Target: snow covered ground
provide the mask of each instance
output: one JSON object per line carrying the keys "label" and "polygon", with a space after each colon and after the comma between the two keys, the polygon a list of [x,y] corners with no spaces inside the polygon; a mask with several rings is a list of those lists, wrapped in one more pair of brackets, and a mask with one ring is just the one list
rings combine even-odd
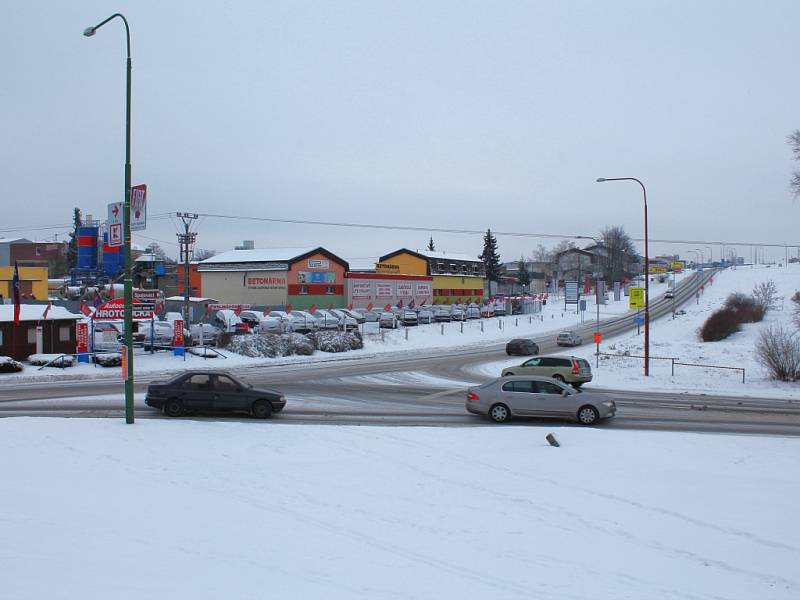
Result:
{"label": "snow covered ground", "polygon": [[[183,598],[392,599],[691,599],[794,600],[800,596],[800,523],[794,518],[800,485],[795,473],[800,440],[774,437],[615,431],[532,425],[470,428],[303,426],[263,423],[142,420],[133,426],[104,419],[9,418],[0,420],[0,573],[0,597],[19,600]],[[563,447],[551,449],[543,438],[554,430]]]}
{"label": "snow covered ground", "polygon": [[[591,344],[572,349],[565,349],[565,353],[583,357],[591,362],[594,376],[591,386],[621,389],[648,389],[666,391],[690,390],[711,393],[720,393],[767,397],[800,397],[800,384],[771,381],[755,359],[754,346],[760,331],[767,326],[777,324],[793,329],[791,296],[800,288],[800,264],[791,264],[788,268],[744,267],[723,271],[716,276],[712,285],[706,287],[698,302],[683,306],[686,313],[675,318],[668,317],[652,322],[650,333],[652,357],[676,357],[685,363],[741,367],[745,368],[745,384],[739,371],[682,366],[675,366],[675,376],[671,375],[670,360],[651,360],[651,377],[643,377],[643,360],[630,358],[601,357],[599,369],[595,367],[595,346]],[[720,307],[731,292],[751,293],[755,284],[773,280],[782,298],[779,309],[768,313],[763,322],[743,325],[741,331],[721,342],[702,342],[696,332],[713,311]],[[602,341],[601,352],[643,356],[643,335],[633,331]],[[475,370],[482,375],[498,376],[504,367],[520,364],[520,359],[514,357],[479,365]]]}

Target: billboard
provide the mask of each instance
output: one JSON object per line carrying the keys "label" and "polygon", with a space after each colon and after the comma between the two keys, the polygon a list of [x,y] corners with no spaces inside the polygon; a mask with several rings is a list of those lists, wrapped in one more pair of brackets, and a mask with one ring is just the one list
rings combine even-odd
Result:
{"label": "billboard", "polygon": [[643,308],[645,305],[645,292],[644,288],[638,287],[631,287],[629,290],[629,308]]}
{"label": "billboard", "polygon": [[579,290],[577,281],[565,281],[565,304],[577,304],[579,297]]}
{"label": "billboard", "polygon": [[353,281],[351,285],[351,295],[353,299],[371,299],[371,285],[369,281]]}

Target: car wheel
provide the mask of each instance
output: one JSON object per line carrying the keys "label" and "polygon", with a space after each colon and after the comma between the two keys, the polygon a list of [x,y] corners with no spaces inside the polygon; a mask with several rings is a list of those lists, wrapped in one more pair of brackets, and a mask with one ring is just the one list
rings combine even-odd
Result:
{"label": "car wheel", "polygon": [[253,403],[251,410],[253,416],[260,419],[265,419],[269,418],[272,414],[272,406],[268,401],[264,400],[258,400]]}
{"label": "car wheel", "polygon": [[496,404],[491,407],[489,411],[489,415],[492,420],[497,423],[502,423],[506,421],[510,418],[510,412],[507,406],[503,404]]}
{"label": "car wheel", "polygon": [[599,418],[599,413],[593,406],[587,405],[580,408],[577,413],[577,419],[580,424],[585,425],[591,425],[595,423]]}
{"label": "car wheel", "polygon": [[184,411],[184,408],[182,403],[179,399],[173,398],[168,400],[165,404],[164,409],[165,414],[171,417],[178,417],[182,415]]}
{"label": "car wheel", "polygon": [[563,376],[559,374],[555,374],[554,376],[553,374],[553,379],[554,379],[563,383],[565,382],[565,380]]}

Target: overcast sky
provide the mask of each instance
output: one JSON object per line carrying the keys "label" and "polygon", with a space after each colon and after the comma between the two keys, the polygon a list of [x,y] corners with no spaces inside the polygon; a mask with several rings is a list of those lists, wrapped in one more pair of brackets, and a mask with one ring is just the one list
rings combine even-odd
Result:
{"label": "overcast sky", "polygon": [[[133,65],[133,181],[149,185],[149,215],[176,211],[379,224],[569,235],[596,235],[605,225],[622,225],[633,238],[643,237],[642,194],[634,182],[595,183],[597,177],[638,176],[648,187],[650,238],[800,243],[800,201],[793,200],[787,186],[794,164],[785,137],[800,126],[799,34],[800,4],[797,0],[748,2],[487,2],[483,1],[325,2],[39,2],[5,0],[2,12],[0,110],[0,190],[4,202],[0,229],[70,222],[72,206],[101,217],[108,202],[123,200],[125,41],[123,23],[114,20],[89,39],[80,32],[119,9],[131,25]],[[423,248],[429,233],[203,219],[198,225],[198,247],[225,250],[249,238],[259,247],[321,245],[346,258],[378,256],[400,247]],[[438,250],[480,254],[481,236],[433,233]],[[498,236],[504,261],[559,240]],[[152,220],[139,245],[156,238],[171,255],[177,252],[173,222]],[[685,252],[687,246],[654,244],[650,252]],[[42,240],[55,230],[15,232]]]}

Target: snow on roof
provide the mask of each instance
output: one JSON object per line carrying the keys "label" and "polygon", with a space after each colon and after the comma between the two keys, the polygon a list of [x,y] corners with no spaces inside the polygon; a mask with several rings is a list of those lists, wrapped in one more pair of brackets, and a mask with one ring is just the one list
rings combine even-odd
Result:
{"label": "snow on roof", "polygon": [[163,259],[152,253],[145,253],[136,258],[134,262],[163,262]]}
{"label": "snow on roof", "polygon": [[0,237],[0,244],[8,243],[21,242],[29,242],[32,241],[26,238],[10,238]]}
{"label": "snow on roof", "polygon": [[319,247],[290,247],[288,248],[258,249],[244,250],[231,250],[200,261],[199,265],[222,263],[263,262],[284,262],[314,251]]}
{"label": "snow on roof", "polygon": [[432,259],[441,260],[452,260],[476,262],[480,262],[480,260],[477,256],[473,256],[464,254],[423,250],[417,250],[417,253]]}
{"label": "snow on roof", "polygon": [[370,258],[359,258],[347,259],[351,271],[375,271],[375,263],[378,262],[378,257],[372,257]]}
{"label": "snow on roof", "polygon": [[[20,320],[25,321],[36,321],[41,320],[47,305],[43,304],[20,304]],[[69,312],[65,307],[59,306],[52,306],[48,312],[47,320],[66,319],[81,319],[82,315]],[[0,305],[0,322],[13,322],[14,318],[14,305],[10,304]]]}

